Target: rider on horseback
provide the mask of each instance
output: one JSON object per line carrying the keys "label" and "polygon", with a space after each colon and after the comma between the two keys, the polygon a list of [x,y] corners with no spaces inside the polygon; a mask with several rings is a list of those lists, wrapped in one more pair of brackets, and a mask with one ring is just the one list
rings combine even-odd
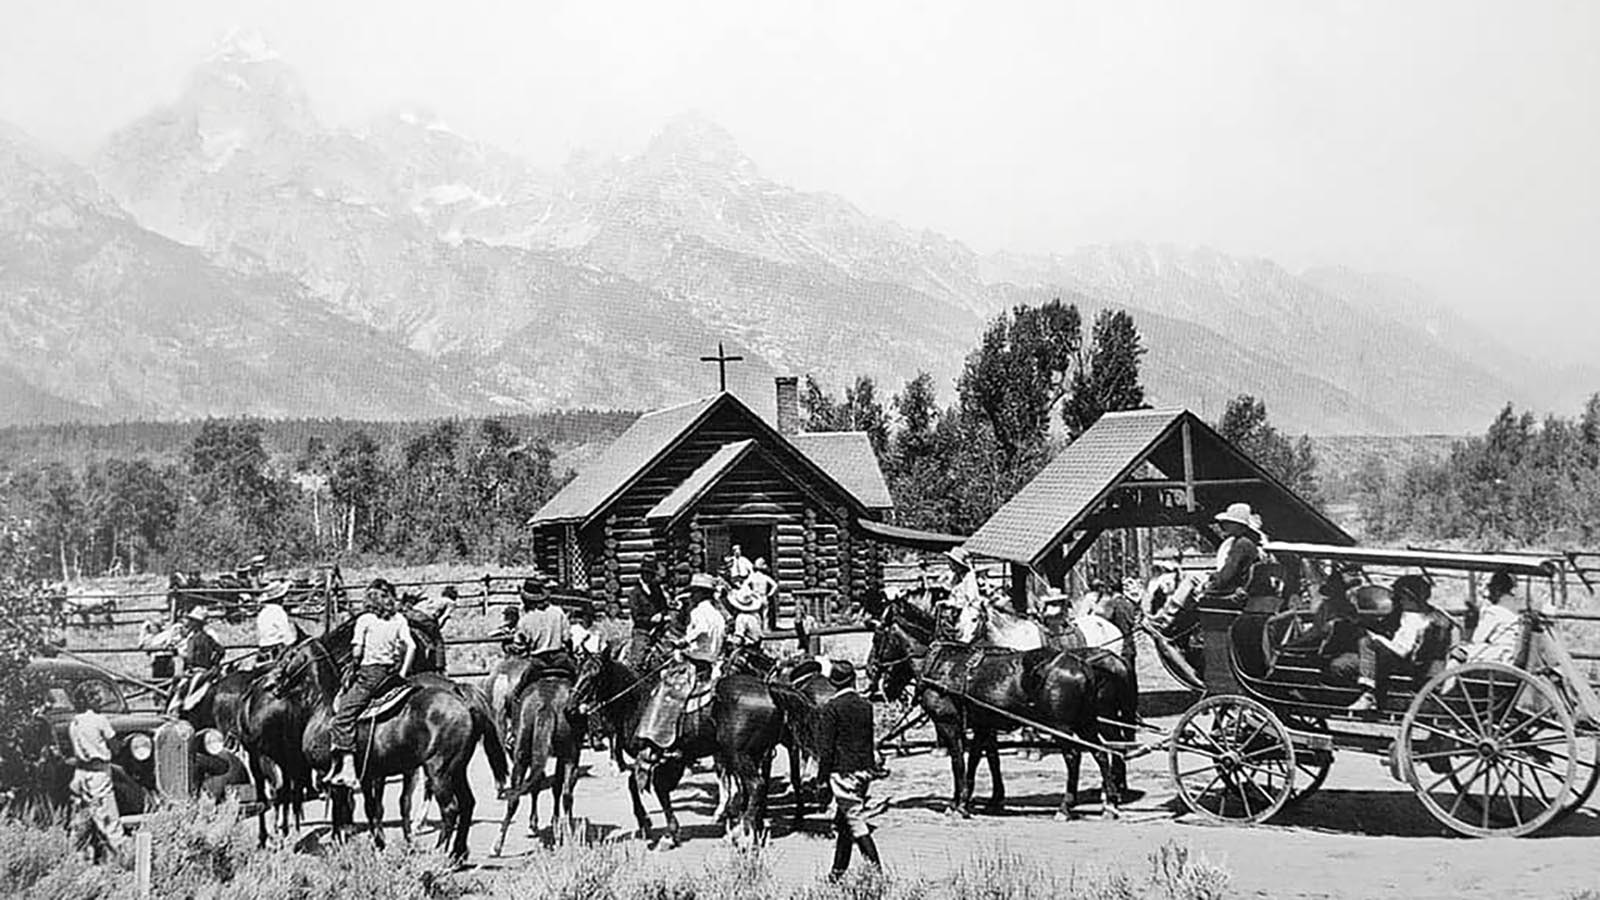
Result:
{"label": "rider on horseback", "polygon": [[255,622],[257,637],[257,661],[259,665],[268,666],[276,662],[285,650],[297,641],[298,633],[281,601],[289,594],[289,583],[279,580],[270,585],[261,595],[260,606]]}
{"label": "rider on horseback", "polygon": [[695,604],[690,612],[687,628],[682,639],[674,642],[680,662],[663,670],[646,706],[638,727],[637,736],[665,752],[676,740],[679,718],[685,712],[688,700],[695,688],[712,680],[715,666],[721,655],[726,633],[726,624],[722,614],[716,607],[717,580],[708,573],[696,573],[690,578],[689,593]]}
{"label": "rider on horseback", "polygon": [[406,618],[397,612],[394,587],[384,580],[376,578],[366,591],[366,609],[356,621],[351,642],[351,670],[346,676],[346,686],[338,699],[332,725],[332,746],[335,756],[335,771],[329,780],[334,785],[350,788],[359,787],[354,758],[356,722],[370,699],[380,693],[393,677],[405,678],[409,675],[417,649]]}
{"label": "rider on horseback", "polygon": [[182,661],[184,671],[173,680],[172,695],[166,710],[167,714],[177,716],[189,694],[212,674],[221,661],[224,654],[223,648],[209,632],[205,624],[209,616],[206,608],[195,606],[166,629],[143,637],[140,641],[140,648],[152,652],[175,653]]}

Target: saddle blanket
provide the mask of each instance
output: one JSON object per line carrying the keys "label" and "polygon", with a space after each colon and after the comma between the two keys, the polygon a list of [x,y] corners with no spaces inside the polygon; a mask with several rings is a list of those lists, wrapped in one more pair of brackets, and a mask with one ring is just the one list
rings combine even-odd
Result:
{"label": "saddle blanket", "polygon": [[358,717],[359,721],[369,721],[379,719],[405,702],[420,689],[418,685],[407,683],[400,683],[391,687],[372,699]]}

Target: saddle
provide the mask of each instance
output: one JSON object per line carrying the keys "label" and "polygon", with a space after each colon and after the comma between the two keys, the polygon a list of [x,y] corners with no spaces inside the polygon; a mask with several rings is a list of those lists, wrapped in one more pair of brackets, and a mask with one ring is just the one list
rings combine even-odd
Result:
{"label": "saddle", "polygon": [[419,690],[421,686],[408,682],[401,681],[392,685],[372,699],[358,716],[358,721],[375,721],[395,710]]}
{"label": "saddle", "polygon": [[715,671],[703,676],[692,663],[686,662],[664,670],[641,715],[636,736],[666,751],[675,745],[683,729],[684,720],[697,716],[710,708],[717,676]]}

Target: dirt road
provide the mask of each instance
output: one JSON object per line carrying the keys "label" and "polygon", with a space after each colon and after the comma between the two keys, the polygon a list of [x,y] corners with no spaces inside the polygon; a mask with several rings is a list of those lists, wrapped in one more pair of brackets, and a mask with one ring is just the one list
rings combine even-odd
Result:
{"label": "dirt road", "polygon": [[[1061,759],[1028,760],[1013,752],[1002,759],[1010,802],[1004,814],[952,821],[943,812],[951,781],[944,755],[926,752],[890,760],[892,776],[874,786],[874,792],[892,799],[878,820],[878,842],[891,869],[932,878],[949,872],[976,853],[1003,850],[1049,862],[1063,873],[1117,867],[1143,873],[1149,854],[1167,841],[1183,844],[1232,870],[1236,895],[1281,898],[1341,897],[1470,898],[1564,897],[1600,884],[1600,816],[1586,809],[1549,834],[1535,838],[1480,840],[1453,837],[1426,814],[1406,787],[1390,780],[1378,758],[1349,753],[1338,758],[1325,790],[1267,826],[1248,828],[1207,825],[1179,813],[1167,778],[1165,754],[1152,754],[1130,764],[1130,785],[1146,795],[1124,808],[1120,821],[1101,821],[1097,790],[1074,822],[1053,821],[1064,779]],[[798,881],[812,878],[829,865],[831,847],[821,815],[814,813],[797,832],[788,825],[788,807],[780,798],[770,847],[779,872]],[[624,781],[599,754],[587,754],[592,770],[577,785],[578,810],[600,834],[633,828]],[[678,794],[686,844],[664,855],[694,866],[720,847],[720,831],[709,824],[716,784],[708,772],[690,775]],[[523,814],[513,826],[503,859],[488,858],[501,806],[491,796],[487,771],[479,759],[479,820],[472,842],[475,860],[490,866],[513,865],[532,846]],[[1098,786],[1095,768],[1085,761],[1084,788]],[[979,773],[978,797],[987,797],[987,774]],[[662,823],[653,801],[647,803],[658,830]]]}

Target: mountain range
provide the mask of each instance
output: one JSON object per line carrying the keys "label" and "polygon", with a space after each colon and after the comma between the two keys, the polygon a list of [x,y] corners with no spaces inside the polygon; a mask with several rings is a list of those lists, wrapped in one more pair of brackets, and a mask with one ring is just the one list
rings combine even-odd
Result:
{"label": "mountain range", "polygon": [[1523,359],[1405,279],[1338,268],[1293,273],[1269,260],[1138,244],[1089,247],[1054,256],[977,253],[955,239],[872,216],[835,194],[798,192],[765,177],[723,128],[695,113],[671,120],[638,154],[613,159],[579,155],[553,172],[468,138],[422,109],[396,109],[355,128],[322,123],[296,71],[257,40],[233,40],[195,69],[174,101],[117,129],[87,161],[67,161],[12,128],[0,129],[0,397],[0,424],[236,414],[408,418],[584,406],[639,409],[705,394],[716,382],[701,358],[721,344],[746,360],[729,367],[730,387],[768,410],[774,373],[811,374],[834,389],[865,373],[891,392],[922,368],[935,374],[944,400],[988,319],[1011,306],[1062,296],[1086,311],[1128,307],[1145,339],[1144,381],[1154,403],[1187,405],[1215,417],[1232,395],[1261,396],[1280,428],[1320,434],[1480,431],[1502,403],[1571,411],[1590,376]]}

